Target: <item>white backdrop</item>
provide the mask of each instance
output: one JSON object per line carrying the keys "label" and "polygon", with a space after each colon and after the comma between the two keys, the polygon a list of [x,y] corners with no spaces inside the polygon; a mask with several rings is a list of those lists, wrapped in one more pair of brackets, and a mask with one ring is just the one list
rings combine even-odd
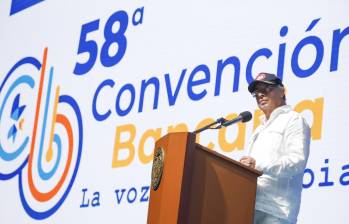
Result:
{"label": "white backdrop", "polygon": [[146,223],[148,205],[151,163],[154,139],[165,134],[177,124],[177,130],[192,131],[213,119],[224,117],[231,118],[242,111],[249,110],[255,115],[251,122],[230,127],[225,130],[204,132],[200,136],[199,143],[237,160],[248,152],[244,149],[258,119],[258,113],[254,100],[247,91],[248,82],[261,71],[277,73],[287,87],[287,102],[304,115],[312,128],[311,152],[304,178],[304,189],[298,223],[346,223],[349,218],[348,209],[349,166],[347,136],[349,130],[348,105],[349,71],[349,23],[348,4],[345,0],[325,1],[171,1],[55,1],[45,0],[9,16],[11,5],[19,6],[17,0],[1,2],[0,8],[0,198],[1,223],[65,223],[69,222],[94,223]]}

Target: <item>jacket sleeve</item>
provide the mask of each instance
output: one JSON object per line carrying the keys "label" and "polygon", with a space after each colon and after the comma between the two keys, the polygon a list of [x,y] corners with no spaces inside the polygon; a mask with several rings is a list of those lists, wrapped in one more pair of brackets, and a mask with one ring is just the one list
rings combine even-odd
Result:
{"label": "jacket sleeve", "polygon": [[283,177],[290,177],[304,172],[305,167],[308,159],[309,154],[310,140],[310,129],[304,118],[299,115],[291,119],[285,131],[283,148],[281,152],[281,156],[276,159],[268,166],[264,167],[263,172],[268,175],[272,176]]}

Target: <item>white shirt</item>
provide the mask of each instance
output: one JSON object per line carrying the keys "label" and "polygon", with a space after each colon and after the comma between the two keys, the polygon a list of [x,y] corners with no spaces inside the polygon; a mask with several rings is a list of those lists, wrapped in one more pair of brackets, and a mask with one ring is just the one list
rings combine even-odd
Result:
{"label": "white shirt", "polygon": [[256,169],[263,171],[263,175],[258,178],[257,185],[257,192],[255,209],[268,213],[272,215],[292,222],[296,222],[301,200],[302,183],[304,171],[309,156],[310,134],[310,129],[304,118],[301,117],[300,114],[292,110],[290,106],[285,105],[275,109],[268,120],[263,116],[262,124],[254,131],[248,147],[250,154],[256,161]]}

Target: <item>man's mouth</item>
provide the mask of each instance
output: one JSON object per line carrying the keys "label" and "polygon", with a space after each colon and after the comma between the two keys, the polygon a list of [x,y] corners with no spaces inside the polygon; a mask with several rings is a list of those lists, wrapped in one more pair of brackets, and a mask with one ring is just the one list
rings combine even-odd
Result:
{"label": "man's mouth", "polygon": [[260,99],[259,104],[263,105],[267,103],[269,101],[265,100],[261,100]]}

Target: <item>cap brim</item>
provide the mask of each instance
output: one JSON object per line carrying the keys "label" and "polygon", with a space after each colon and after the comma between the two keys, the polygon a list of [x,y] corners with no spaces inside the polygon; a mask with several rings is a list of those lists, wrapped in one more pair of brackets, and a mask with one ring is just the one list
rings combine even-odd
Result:
{"label": "cap brim", "polygon": [[273,85],[277,84],[277,83],[270,81],[258,80],[254,80],[254,81],[250,83],[248,87],[248,91],[251,93],[253,93],[257,84],[260,83],[264,83]]}

